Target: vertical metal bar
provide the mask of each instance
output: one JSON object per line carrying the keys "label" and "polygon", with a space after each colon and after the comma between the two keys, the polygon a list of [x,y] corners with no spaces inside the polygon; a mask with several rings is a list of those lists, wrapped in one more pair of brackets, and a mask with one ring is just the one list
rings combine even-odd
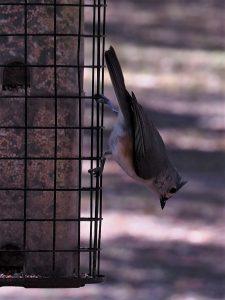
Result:
{"label": "vertical metal bar", "polygon": [[57,190],[56,192],[57,186],[57,105],[57,55],[57,42],[56,38],[57,30],[57,20],[56,16],[57,12],[56,7],[56,0],[54,0],[54,102],[55,116],[54,121],[55,125],[54,138],[54,188],[53,209],[53,235],[52,256],[52,262],[53,274],[55,270],[55,260],[56,251],[55,253],[56,243],[56,204]]}
{"label": "vertical metal bar", "polygon": [[25,90],[24,115],[24,127],[25,125],[24,134],[24,216],[23,235],[23,250],[25,254],[26,246],[26,220],[27,200],[27,124],[28,126],[27,121],[28,120],[27,115],[27,69],[27,14],[27,0],[25,0],[24,11],[24,60],[25,66],[24,70],[25,74]]}
{"label": "vertical metal bar", "polygon": [[[94,247],[95,249],[93,255],[93,274],[95,278],[97,271],[97,263],[98,255],[97,257],[98,249],[97,251],[98,241],[98,222],[99,202],[100,180],[98,176],[96,179],[96,184],[95,205],[95,211],[94,232]],[[98,0],[97,9],[97,69],[96,84],[97,94],[101,93],[100,92],[101,66],[101,30],[101,0]],[[100,150],[100,134],[99,127],[96,132],[97,136],[96,137],[97,157],[101,157],[103,155],[102,154]],[[100,106],[97,102],[96,111],[96,118],[97,126],[98,128],[100,124]]]}
{"label": "vertical metal bar", "polygon": [[[92,159],[94,155],[94,129],[93,131],[94,123],[94,109],[95,105],[93,97],[94,97],[95,91],[95,69],[92,67],[92,95],[91,116],[91,128],[92,126],[91,133],[91,157]],[[89,244],[90,250],[93,246],[93,220],[92,222],[93,216],[93,176],[91,176],[91,184],[90,213],[90,219],[91,217],[90,226],[90,242]],[[95,8],[96,2],[96,0],[94,0],[93,14],[92,21],[92,27],[93,25],[92,32],[93,35],[92,40],[92,66],[94,65],[95,65],[95,34],[96,12]],[[91,250],[89,253],[89,274],[91,275],[93,271],[92,268],[92,259],[93,253]],[[93,168],[93,159],[91,161],[91,168]]]}
{"label": "vertical metal bar", "polygon": [[[78,105],[79,115],[78,113],[79,129],[79,157],[82,158],[82,83],[81,81],[82,67],[80,64],[81,41],[82,20],[82,1],[84,0],[79,0],[79,18],[78,35],[77,40],[78,38],[77,55],[77,64],[78,90],[78,101],[79,101]],[[78,167],[79,173],[79,178],[78,182],[79,192],[78,213],[78,227],[77,225],[78,231],[78,264],[77,269],[78,277],[80,277],[81,276],[80,271],[80,246],[81,242],[80,241],[81,221],[81,199],[82,195],[81,191],[82,183],[82,161],[80,158],[79,163],[79,169]]]}
{"label": "vertical metal bar", "polygon": [[[101,53],[102,61],[102,66],[104,66],[105,58],[104,60],[105,46],[105,35],[106,15],[106,0],[104,0],[103,5],[103,10],[102,15],[103,13],[102,23],[101,28],[102,26],[102,49]],[[102,216],[102,189],[101,189],[99,193],[99,219],[100,217],[99,224],[98,243],[98,249],[100,249],[101,245],[101,234],[102,220],[101,222]],[[101,93],[104,94],[104,67],[102,67],[101,78]],[[101,144],[100,146],[101,156],[103,152],[103,130],[101,129],[100,142]],[[97,274],[100,275],[100,251],[98,251],[98,257]],[[101,115],[101,127],[102,129],[103,128],[104,112],[104,106],[102,106]],[[100,186],[102,187],[102,177],[101,175],[100,182]]]}

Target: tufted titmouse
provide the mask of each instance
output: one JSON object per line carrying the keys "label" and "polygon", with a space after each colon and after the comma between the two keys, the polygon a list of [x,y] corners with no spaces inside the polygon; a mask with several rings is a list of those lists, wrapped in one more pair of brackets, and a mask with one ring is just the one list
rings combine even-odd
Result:
{"label": "tufted titmouse", "polygon": [[[118,113],[117,121],[111,133],[109,140],[109,151],[105,152],[101,166],[90,171],[96,175],[102,172],[106,156],[110,154],[114,159],[129,176],[145,185],[157,193],[160,197],[161,208],[163,209],[167,200],[181,188],[186,182],[182,180],[180,176],[169,160],[166,151],[164,143],[159,133],[152,122],[148,113],[138,102],[133,92],[129,94],[125,86],[123,74],[117,57],[114,49],[111,47],[105,54],[106,62],[114,89],[117,97],[120,109]],[[104,95],[97,95],[96,100],[101,103],[108,104],[114,112],[118,112]]]}

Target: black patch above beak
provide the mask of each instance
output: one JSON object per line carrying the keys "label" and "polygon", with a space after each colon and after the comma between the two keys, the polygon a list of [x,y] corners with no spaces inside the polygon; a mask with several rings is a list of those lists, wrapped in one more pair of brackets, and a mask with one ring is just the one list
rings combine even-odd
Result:
{"label": "black patch above beak", "polygon": [[166,204],[166,201],[169,199],[165,197],[161,197],[160,199],[161,209],[163,210]]}

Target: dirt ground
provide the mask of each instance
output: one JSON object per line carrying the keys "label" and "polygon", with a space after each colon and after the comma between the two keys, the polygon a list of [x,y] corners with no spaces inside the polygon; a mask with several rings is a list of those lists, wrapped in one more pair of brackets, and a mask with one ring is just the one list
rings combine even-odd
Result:
{"label": "dirt ground", "polygon": [[[159,202],[153,194],[127,177],[119,167],[112,161],[107,162],[104,173],[104,215],[102,240],[102,273],[107,277],[104,284],[92,285],[76,290],[29,290],[13,288],[1,288],[0,293],[0,300],[14,300],[19,299],[46,300],[87,300],[192,300],[225,299],[225,158],[225,87],[224,83],[225,73],[225,1],[221,0],[138,0],[109,0],[107,12],[107,47],[112,44],[117,51],[123,67],[128,89],[134,91],[138,99],[150,112],[167,145],[171,159],[188,184],[173,198],[169,200],[165,210],[161,211]],[[106,110],[105,117],[105,133],[106,139],[115,119],[111,111]],[[105,94],[116,101],[108,75],[106,73]]]}

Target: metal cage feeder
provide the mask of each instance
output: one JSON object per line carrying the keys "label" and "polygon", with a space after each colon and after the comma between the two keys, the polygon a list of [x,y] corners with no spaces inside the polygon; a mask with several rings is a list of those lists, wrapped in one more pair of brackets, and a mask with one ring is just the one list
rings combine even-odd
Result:
{"label": "metal cage feeder", "polygon": [[95,101],[94,95],[103,93],[104,69],[105,27],[106,0],[19,0],[0,1],[0,74],[1,78],[0,97],[0,229],[0,286],[15,286],[47,288],[79,287],[89,283],[97,283],[103,280],[100,270],[102,208],[102,176],[94,177],[88,170],[100,164],[103,145],[103,107]]}

